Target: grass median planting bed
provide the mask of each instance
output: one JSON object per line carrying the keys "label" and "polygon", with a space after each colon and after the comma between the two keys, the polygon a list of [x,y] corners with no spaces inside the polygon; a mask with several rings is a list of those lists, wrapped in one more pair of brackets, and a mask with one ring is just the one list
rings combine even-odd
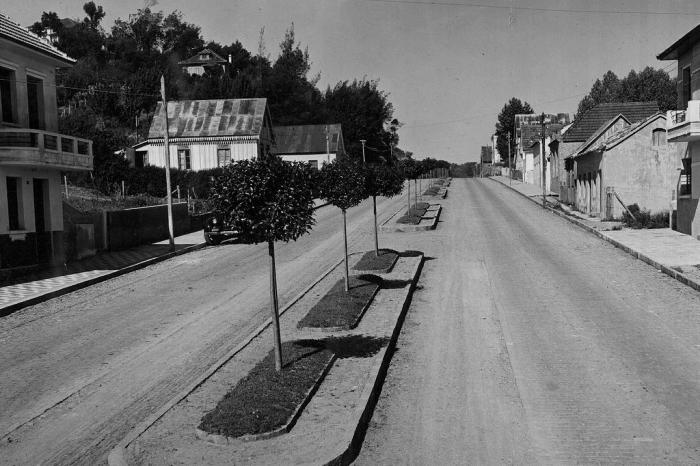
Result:
{"label": "grass median planting bed", "polygon": [[274,431],[288,424],[306,399],[309,392],[323,375],[332,361],[333,351],[319,345],[315,346],[297,342],[285,342],[282,346],[284,365],[281,372],[277,372],[275,368],[274,355],[272,351],[217,404],[216,408],[203,417],[199,428],[207,433],[233,437],[261,434]]}
{"label": "grass median planting bed", "polygon": [[350,329],[356,326],[364,312],[371,302],[378,289],[382,278],[370,275],[361,275],[350,279],[350,291],[346,292],[344,288],[344,279],[339,280],[333,287],[308,313],[298,324],[298,328]]}
{"label": "grass median planting bed", "polygon": [[375,251],[369,251],[365,253],[357,264],[353,268],[354,270],[369,271],[380,271],[383,273],[389,272],[398,258],[398,253],[395,251],[387,249],[380,249],[378,257],[375,253]]}
{"label": "grass median planting bed", "polygon": [[410,208],[407,214],[405,214],[397,220],[397,223],[418,224],[430,205],[427,203],[422,202],[416,204]]}

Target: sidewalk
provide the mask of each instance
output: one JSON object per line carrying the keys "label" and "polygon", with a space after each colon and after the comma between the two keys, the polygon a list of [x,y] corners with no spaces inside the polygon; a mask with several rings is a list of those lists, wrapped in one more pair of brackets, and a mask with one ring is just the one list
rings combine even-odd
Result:
{"label": "sidewalk", "polygon": [[202,230],[175,237],[175,251],[171,253],[167,240],[120,251],[106,252],[78,261],[71,262],[61,266],[35,272],[14,280],[12,284],[0,287],[0,317],[22,308],[131,271],[151,264],[204,246]]}
{"label": "sidewalk", "polygon": [[[590,231],[605,240],[689,286],[700,291],[700,242],[689,236],[667,228],[659,229],[634,229],[624,228],[620,230],[612,230],[610,225],[621,224],[617,222],[604,222],[597,219],[593,220],[583,214],[573,211],[567,206],[560,206],[557,197],[547,198],[552,205],[562,207],[562,211],[548,206],[550,211]],[[507,177],[496,176],[490,178],[541,204],[541,190],[536,186],[513,180],[511,186]],[[532,194],[539,190],[539,196]]]}

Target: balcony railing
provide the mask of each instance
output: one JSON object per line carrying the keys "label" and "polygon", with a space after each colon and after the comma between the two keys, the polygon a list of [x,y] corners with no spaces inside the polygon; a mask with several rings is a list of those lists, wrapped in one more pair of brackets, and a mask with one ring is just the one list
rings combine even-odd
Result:
{"label": "balcony railing", "polygon": [[0,129],[0,164],[44,166],[66,170],[92,170],[93,164],[92,141],[56,133],[39,130],[19,128]]}
{"label": "balcony railing", "polygon": [[690,100],[688,104],[687,108],[682,110],[672,110],[667,112],[667,140],[670,142],[683,142],[700,140],[700,100]]}

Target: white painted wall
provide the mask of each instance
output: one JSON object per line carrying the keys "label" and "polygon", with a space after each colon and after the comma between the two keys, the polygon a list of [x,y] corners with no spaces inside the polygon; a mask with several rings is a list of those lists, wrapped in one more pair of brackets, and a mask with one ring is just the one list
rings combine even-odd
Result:
{"label": "white painted wall", "polygon": [[33,181],[35,179],[48,179],[49,205],[44,207],[48,209],[46,220],[46,231],[63,231],[63,225],[61,183],[60,172],[56,170],[36,169],[7,166],[0,166],[0,205],[0,234],[9,234],[9,215],[7,201],[7,177],[16,177],[21,179],[21,231],[28,232],[36,232],[34,210],[34,202]]}
{"label": "white painted wall", "polygon": [[[194,171],[210,169],[218,167],[217,149],[222,148],[231,148],[231,161],[248,160],[258,157],[258,150],[259,148],[257,140],[247,140],[245,141],[226,143],[183,143],[171,142],[169,147],[170,151],[170,164],[171,168],[178,168],[178,149],[189,148],[190,152],[191,169]],[[136,150],[146,150],[148,153],[148,165],[161,167],[165,167],[165,154],[164,145],[149,144]]]}
{"label": "white painted wall", "polygon": [[292,162],[303,162],[308,163],[309,161],[316,160],[318,163],[318,169],[324,164],[328,162],[333,162],[336,158],[336,153],[325,154],[327,153],[320,153],[318,154],[309,154],[293,155],[279,154],[282,160]]}

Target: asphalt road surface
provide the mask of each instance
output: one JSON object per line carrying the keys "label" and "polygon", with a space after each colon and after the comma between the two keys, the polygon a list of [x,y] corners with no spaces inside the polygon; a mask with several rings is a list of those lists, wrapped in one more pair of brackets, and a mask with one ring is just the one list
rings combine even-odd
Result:
{"label": "asphalt road surface", "polygon": [[[269,275],[267,245],[224,244],[184,255],[17,312],[0,320],[0,464],[97,464],[106,462],[106,455],[133,427],[158,409],[231,349],[242,341],[269,316]],[[292,243],[276,243],[280,305],[286,303],[342,258],[342,218],[339,209],[328,205],[316,211],[317,224],[311,233]],[[374,246],[371,200],[348,211],[349,242],[351,251],[371,250]],[[404,198],[379,199],[380,222],[405,204]]]}
{"label": "asphalt road surface", "polygon": [[536,205],[492,180],[454,180],[437,231],[427,235],[413,234],[402,239],[428,256],[378,403],[356,464],[700,464],[700,294]]}

